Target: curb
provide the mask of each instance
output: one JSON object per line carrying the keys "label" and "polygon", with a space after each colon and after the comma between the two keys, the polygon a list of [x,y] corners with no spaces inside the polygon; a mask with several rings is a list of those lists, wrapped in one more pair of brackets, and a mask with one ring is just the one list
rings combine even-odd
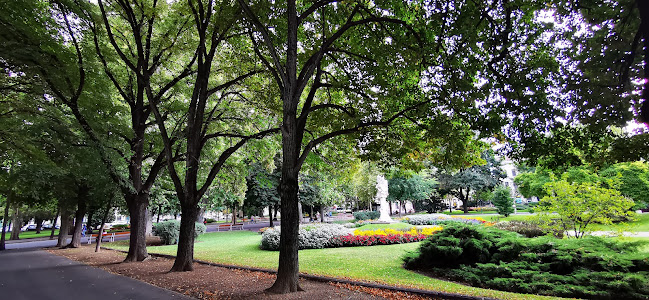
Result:
{"label": "curb", "polygon": [[[323,282],[330,282],[354,285],[363,287],[384,289],[392,291],[410,293],[432,298],[454,299],[489,300],[498,300],[495,298],[471,296],[459,294],[410,288],[386,285],[382,284],[348,280],[338,278],[315,275],[301,273],[298,275],[302,278]],[[277,274],[276,270],[222,264],[198,260],[194,260],[195,263],[212,266],[233,269],[267,273],[272,274]],[[172,259],[176,259],[176,256],[164,254],[149,253],[150,256]],[[101,246],[101,249],[110,250],[123,253],[128,253],[128,251],[120,250]]]}

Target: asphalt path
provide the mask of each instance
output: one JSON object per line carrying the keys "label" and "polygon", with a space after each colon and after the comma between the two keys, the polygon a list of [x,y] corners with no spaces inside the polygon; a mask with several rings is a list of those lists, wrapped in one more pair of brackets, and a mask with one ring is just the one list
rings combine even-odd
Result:
{"label": "asphalt path", "polygon": [[101,269],[90,267],[57,255],[51,254],[42,250],[28,249],[26,250],[9,250],[0,252],[0,298],[16,300],[79,299],[111,300],[116,299],[192,299],[181,294],[126,277],[111,274]]}

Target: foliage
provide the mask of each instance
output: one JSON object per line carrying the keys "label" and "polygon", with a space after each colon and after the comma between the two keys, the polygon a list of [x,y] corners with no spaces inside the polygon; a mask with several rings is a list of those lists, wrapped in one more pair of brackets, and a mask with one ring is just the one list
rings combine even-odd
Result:
{"label": "foliage", "polygon": [[510,214],[514,212],[513,203],[514,205],[514,200],[511,196],[511,192],[509,188],[505,186],[497,187],[493,193],[492,201],[497,210],[500,215],[504,215],[506,217],[510,215]]}
{"label": "foliage", "polygon": [[[180,234],[180,221],[176,220],[167,220],[169,221],[160,222],[154,226],[154,234],[160,237],[163,244],[166,245],[170,245],[177,244]],[[195,223],[194,238],[198,237],[206,232],[206,227],[203,223]]]}
{"label": "foliage", "polygon": [[571,183],[564,179],[545,184],[545,188],[548,195],[542,199],[536,209],[539,217],[547,227],[571,233],[569,236],[580,238],[591,230],[593,223],[610,224],[616,220],[632,216],[633,200],[622,196],[619,191],[601,187],[594,183],[589,182],[579,183]]}
{"label": "foliage", "polygon": [[387,200],[391,202],[400,201],[411,201],[416,207],[416,203],[420,203],[429,199],[435,185],[434,181],[428,178],[423,177],[418,174],[408,174],[401,170],[397,170],[388,176],[388,195]]}
{"label": "foliage", "polygon": [[547,237],[529,239],[519,237],[513,233],[490,228],[465,225],[446,226],[447,227],[421,244],[418,252],[409,253],[404,258],[406,267],[411,269],[428,270],[475,285],[498,289],[525,293],[584,298],[607,298],[618,297],[626,299],[643,299],[649,296],[649,264],[646,258],[636,253],[640,243],[624,244],[602,238],[592,237],[578,240],[572,239],[559,240]]}
{"label": "foliage", "polygon": [[359,211],[353,213],[354,218],[358,221],[367,220],[375,220],[379,218],[380,216],[380,212],[378,211]]}
{"label": "foliage", "polygon": [[635,204],[634,209],[649,208],[649,165],[645,162],[636,161],[638,162],[622,163],[613,165],[601,171],[600,176],[605,179],[619,180],[619,185],[612,187],[617,189],[625,196],[634,200]]}

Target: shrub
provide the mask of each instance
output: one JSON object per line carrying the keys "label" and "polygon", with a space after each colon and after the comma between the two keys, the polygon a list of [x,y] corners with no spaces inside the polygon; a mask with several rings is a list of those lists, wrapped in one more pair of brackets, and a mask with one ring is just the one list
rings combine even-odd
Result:
{"label": "shrub", "polygon": [[492,201],[497,210],[500,215],[504,215],[506,217],[515,211],[513,207],[514,201],[511,196],[511,192],[509,188],[505,186],[498,186],[493,193],[493,197]]}
{"label": "shrub", "polygon": [[111,228],[113,230],[125,230],[130,228],[130,224],[115,224],[117,225],[112,225]]}
{"label": "shrub", "polygon": [[[154,227],[154,234],[160,237],[163,244],[166,245],[170,245],[177,244],[178,242],[180,231],[180,222],[177,220],[169,220],[156,224]],[[195,223],[194,238],[196,238],[200,235],[206,233],[206,226],[201,223]]]}
{"label": "shrub", "polygon": [[473,224],[483,224],[487,223],[485,220],[479,217],[449,216],[442,214],[423,214],[421,215],[411,215],[403,219],[403,221],[412,225],[439,225],[449,223],[449,222]]}
{"label": "shrub", "polygon": [[205,221],[208,223],[215,223],[216,221],[215,219],[209,218],[205,218]]}
{"label": "shrub", "polygon": [[[320,224],[318,225],[301,225],[299,231],[299,249],[319,249],[334,246],[330,243],[336,236],[342,236],[350,234],[350,230],[339,224]],[[279,250],[279,245],[281,230],[279,226],[265,230],[262,235],[261,249],[268,250]]]}
{"label": "shrub", "polygon": [[376,211],[359,211],[353,213],[354,218],[358,221],[365,220],[369,220],[378,219],[380,216],[380,212]]}
{"label": "shrub", "polygon": [[456,224],[447,227],[422,243],[418,252],[408,253],[404,258],[406,268],[428,270],[478,286],[516,292],[568,297],[593,298],[646,299],[649,295],[649,258],[636,253],[640,243],[619,243],[613,240],[596,237],[587,237],[583,239],[556,239],[549,237],[527,238],[520,237],[513,233],[493,228]]}
{"label": "shrub", "polygon": [[511,231],[516,232],[528,238],[542,236],[548,233],[542,229],[539,225],[529,222],[519,221],[503,221],[495,224],[494,227],[503,230]]}

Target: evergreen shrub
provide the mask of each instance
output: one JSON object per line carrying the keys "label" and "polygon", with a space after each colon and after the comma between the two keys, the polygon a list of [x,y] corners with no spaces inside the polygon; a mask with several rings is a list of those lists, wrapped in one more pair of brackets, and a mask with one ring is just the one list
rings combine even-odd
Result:
{"label": "evergreen shrub", "polygon": [[558,239],[550,237],[525,238],[514,233],[493,228],[459,224],[446,226],[442,231],[432,236],[421,244],[418,252],[408,253],[404,258],[405,268],[429,271],[477,286],[515,292],[567,297],[608,299],[612,298],[627,299],[649,299],[649,259],[646,254],[638,253],[637,249],[643,242],[621,243],[614,240],[598,237],[586,237],[582,239]]}

